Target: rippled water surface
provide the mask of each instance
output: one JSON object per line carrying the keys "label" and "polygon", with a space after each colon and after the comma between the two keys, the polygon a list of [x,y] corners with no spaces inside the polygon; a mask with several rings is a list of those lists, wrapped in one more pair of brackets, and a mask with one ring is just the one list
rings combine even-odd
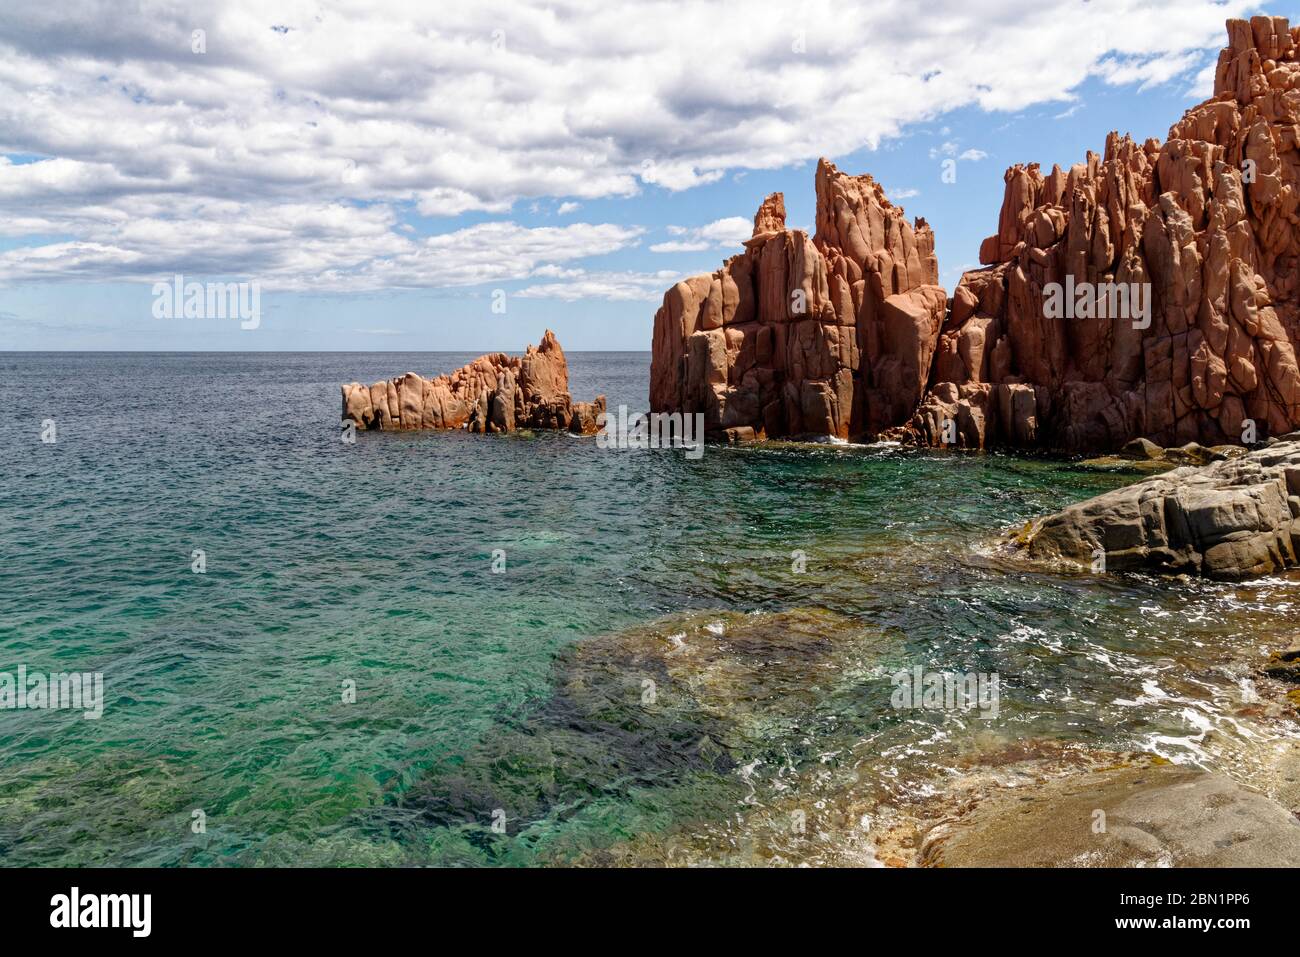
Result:
{"label": "rippled water surface", "polygon": [[[1139,749],[1241,775],[1275,731],[1242,715],[1251,658],[1296,625],[1297,580],[1284,578],[1242,587],[1049,574],[1006,565],[985,547],[1004,528],[1133,479],[1043,460],[848,447],[711,447],[698,462],[672,452],[612,452],[570,435],[362,434],[353,446],[338,441],[339,382],[451,370],[473,356],[372,354],[0,355],[11,420],[0,441],[0,671],[102,671],[107,692],[101,721],[59,711],[0,711],[0,860],[10,864],[521,864],[590,861],[815,859],[756,830],[763,812],[825,805],[849,793],[866,806],[937,788],[975,756],[1041,743],[1102,749]],[[891,674],[912,666],[1000,675],[999,715],[893,710]],[[649,354],[569,354],[573,394],[644,408]],[[58,442],[40,442],[43,420],[56,420]],[[192,550],[206,553],[206,574],[191,572]],[[505,550],[505,571],[492,573],[494,550]],[[204,812],[207,832],[193,833],[194,811]]]}

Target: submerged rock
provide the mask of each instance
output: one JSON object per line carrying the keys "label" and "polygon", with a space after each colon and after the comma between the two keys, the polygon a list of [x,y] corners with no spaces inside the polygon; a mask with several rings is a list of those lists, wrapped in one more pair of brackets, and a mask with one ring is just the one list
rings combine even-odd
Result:
{"label": "submerged rock", "polygon": [[567,361],[555,334],[548,329],[537,347],[529,346],[524,355],[516,358],[502,353],[485,354],[455,372],[427,380],[413,372],[368,386],[354,382],[342,386],[342,417],[362,430],[396,431],[466,429],[472,432],[508,433],[520,429],[566,429],[587,430],[589,418],[594,432],[594,406],[604,409],[603,396],[594,403],[573,403],[569,394]]}
{"label": "submerged rock", "polygon": [[552,694],[522,714],[504,715],[474,751],[437,768],[401,798],[401,806],[431,825],[469,829],[478,844],[492,845],[488,826],[498,808],[505,817],[505,832],[513,836],[547,818],[566,818],[583,813],[590,803],[613,797],[651,808],[657,795],[681,789],[690,793],[693,805],[724,817],[732,812],[746,785],[737,768],[760,757],[778,768],[808,746],[806,728],[833,693],[861,696],[849,674],[859,655],[884,652],[897,639],[822,609],[794,609],[771,613],[699,612],[580,641],[564,649],[553,664]]}
{"label": "submerged rock", "polygon": [[959,820],[938,825],[927,833],[920,852],[923,866],[961,867],[1300,867],[1300,821],[1279,803],[1223,777],[1192,768],[1164,765],[1151,767],[1128,767],[1063,777],[1031,787],[1011,789],[980,802]]}
{"label": "submerged rock", "polygon": [[1268,663],[1263,669],[1263,673],[1267,676],[1294,683],[1300,684],[1300,639],[1284,649],[1273,652]]}
{"label": "submerged rock", "polygon": [[1127,443],[1118,453],[1084,460],[1079,465],[1084,468],[1111,471],[1131,471],[1148,474],[1169,470],[1182,465],[1199,465],[1244,455],[1248,451],[1244,446],[1224,445],[1208,448],[1193,442],[1177,448],[1165,449],[1146,439],[1139,438]]}
{"label": "submerged rock", "polygon": [[1063,561],[1099,570],[1111,571],[1145,569],[1179,573],[1195,573],[1223,579],[1239,579],[1295,567],[1300,549],[1300,442],[1284,442],[1203,467],[1185,467],[1090,499],[1032,523],[1014,539],[1013,548],[1032,560]]}

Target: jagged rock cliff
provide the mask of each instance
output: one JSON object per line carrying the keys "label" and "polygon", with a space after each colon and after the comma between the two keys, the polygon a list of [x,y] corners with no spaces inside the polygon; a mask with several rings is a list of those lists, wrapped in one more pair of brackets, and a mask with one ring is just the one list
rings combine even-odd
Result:
{"label": "jagged rock cliff", "polygon": [[847,176],[823,159],[816,170],[817,207],[815,236],[786,227],[782,194],[769,195],[756,214],[753,234],[744,251],[714,273],[684,280],[669,290],[655,318],[650,396],[652,411],[702,412],[710,430],[748,427],[769,438],[810,434],[846,437],[871,433],[906,421],[923,394],[947,296],[938,283],[932,232],[922,219],[911,225],[870,176]]}
{"label": "jagged rock cliff", "polygon": [[486,354],[452,373],[427,380],[413,372],[368,386],[354,382],[342,386],[342,412],[344,420],[353,420],[361,430],[467,429],[474,432],[509,432],[519,428],[554,429],[595,432],[595,415],[605,410],[603,395],[591,403],[573,403],[568,390],[568,369],[563,350],[553,332],[547,329],[538,347],[530,346],[521,358],[500,353]]}
{"label": "jagged rock cliff", "polygon": [[[1191,109],[1171,129],[1165,144],[1109,135],[1102,157],[1089,152],[1085,162],[1044,176],[1036,164],[1008,169],[998,228],[981,246],[980,259],[992,267],[966,273],[956,289],[938,346],[929,394],[907,432],[923,443],[941,444],[945,419],[954,424],[957,445],[1043,446],[1069,451],[1112,449],[1138,436],[1164,445],[1237,443],[1285,433],[1300,424],[1300,324],[1296,269],[1300,243],[1300,155],[1297,151],[1300,93],[1299,30],[1291,31],[1285,17],[1228,21],[1229,45],[1219,54],[1213,98]],[[1134,313],[1087,318],[1048,318],[1049,284],[1111,283],[1149,285],[1149,318]]]}
{"label": "jagged rock cliff", "polygon": [[[998,228],[979,251],[986,268],[964,274],[950,302],[938,285],[932,233],[921,219],[912,227],[871,178],[845,176],[823,159],[818,165],[816,235],[785,228],[782,196],[764,201],[745,251],[715,273],[686,280],[668,292],[655,319],[650,405],[658,411],[703,411],[714,430],[747,425],[770,437],[811,433],[847,437],[895,437],[932,445],[1041,447],[1065,451],[1114,449],[1139,436],[1161,444],[1251,442],[1300,427],[1300,303],[1296,269],[1300,250],[1300,28],[1293,31],[1284,17],[1228,21],[1229,45],[1220,53],[1213,98],[1185,113],[1164,144],[1109,135],[1102,155],[1045,176],[1036,164],[1008,169]],[[1055,283],[1071,297],[1075,289],[1097,290],[1103,297],[1064,316],[1048,307]]]}

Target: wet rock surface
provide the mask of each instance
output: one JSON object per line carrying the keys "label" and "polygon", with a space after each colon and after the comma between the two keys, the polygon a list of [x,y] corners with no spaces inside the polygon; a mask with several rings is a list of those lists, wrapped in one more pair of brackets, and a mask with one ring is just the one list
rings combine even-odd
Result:
{"label": "wet rock surface", "polygon": [[1287,647],[1274,652],[1270,656],[1269,663],[1261,670],[1266,676],[1295,684],[1300,685],[1300,637]]}

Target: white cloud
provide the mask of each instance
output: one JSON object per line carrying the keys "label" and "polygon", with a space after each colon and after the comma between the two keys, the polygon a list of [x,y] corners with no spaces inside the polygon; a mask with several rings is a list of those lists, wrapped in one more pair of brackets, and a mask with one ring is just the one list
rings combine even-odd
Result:
{"label": "white cloud", "polygon": [[685,238],[654,244],[649,247],[652,252],[665,253],[698,252],[714,248],[727,248],[738,247],[753,234],[752,220],[737,216],[720,219],[699,227],[667,226],[669,234]]}
{"label": "white cloud", "polygon": [[1104,59],[1095,70],[1109,85],[1139,84],[1140,91],[1169,81],[1186,73],[1201,61],[1203,54],[1199,51],[1169,52],[1146,57],[1136,56]]}
{"label": "white cloud", "polygon": [[564,282],[550,283],[529,286],[513,295],[517,298],[554,299],[570,302],[585,299],[599,299],[611,301],[653,301],[662,298],[664,292],[684,276],[671,271],[639,272],[601,272],[588,274],[580,270]]}
{"label": "white cloud", "polygon": [[443,288],[562,275],[560,264],[606,254],[634,245],[643,231],[638,227],[580,223],[557,227],[524,227],[511,222],[489,222],[417,240],[391,230],[392,212],[379,208],[277,206],[263,209],[232,204],[228,208],[214,207],[202,222],[139,218],[107,225],[86,222],[84,229],[101,240],[93,242],[62,242],[0,251],[0,281],[120,279],[151,282],[174,274],[236,276],[256,279],[267,289],[346,292],[394,288]]}
{"label": "white cloud", "polygon": [[753,221],[744,217],[735,216],[716,220],[698,229],[695,233],[703,238],[724,246],[738,246],[751,237],[753,230]]}
{"label": "white cloud", "polygon": [[562,202],[557,209],[557,215],[562,216],[572,214],[581,208],[581,204],[576,202]]}
{"label": "white cloud", "polygon": [[888,196],[891,201],[899,202],[906,199],[913,198],[920,195],[920,190],[913,188],[900,188],[888,191]]}
{"label": "white cloud", "polygon": [[1185,92],[1186,97],[1198,102],[1209,98],[1212,95],[1217,62],[1212,58],[1195,76],[1191,85]]}
{"label": "white cloud", "polygon": [[656,253],[682,253],[703,251],[712,248],[712,244],[706,241],[669,241],[651,245],[649,249]]}
{"label": "white cloud", "polygon": [[[37,163],[0,162],[0,234],[45,244],[0,253],[0,278],[127,278],[172,270],[266,272],[284,286],[370,289],[374,283],[428,284],[529,272],[556,260],[541,248],[492,264],[477,247],[431,247],[403,230],[409,216],[509,215],[515,203],[564,197],[562,207],[654,189],[684,190],[750,169],[772,169],[876,146],[905,127],[963,107],[1015,111],[1035,104],[1068,102],[1085,78],[1146,86],[1181,78],[1223,43],[1223,19],[1251,8],[1240,0],[1069,0],[1031,5],[1009,0],[974,5],[950,0],[919,19],[910,0],[811,0],[796,11],[778,0],[751,0],[744,30],[721,33],[716,5],[679,0],[637,6],[588,0],[419,5],[395,0],[322,6],[312,0],[284,0],[271,14],[263,0],[197,0],[130,7],[108,0],[0,4],[0,153],[35,155]],[[571,257],[575,235],[534,237]],[[731,243],[733,238],[691,234],[679,243]],[[591,232],[575,248],[606,248],[616,226],[599,243]],[[191,51],[191,31],[206,30],[206,53]],[[1080,31],[1079,24],[1123,25],[1123,29]],[[802,54],[790,48],[795,29],[803,31]],[[971,155],[948,141],[941,155]]]}
{"label": "white cloud", "polygon": [[962,161],[977,162],[988,157],[988,152],[975,148],[968,148],[962,151],[959,143],[954,141],[946,141],[936,147],[929,148],[929,158],[938,159],[942,157],[954,157],[958,160]]}
{"label": "white cloud", "polygon": [[415,194],[417,210],[423,215],[432,217],[441,216],[453,217],[465,212],[476,211],[499,213],[507,212],[512,204],[508,201],[484,201],[467,191],[458,188],[436,187],[431,189],[419,191]]}

